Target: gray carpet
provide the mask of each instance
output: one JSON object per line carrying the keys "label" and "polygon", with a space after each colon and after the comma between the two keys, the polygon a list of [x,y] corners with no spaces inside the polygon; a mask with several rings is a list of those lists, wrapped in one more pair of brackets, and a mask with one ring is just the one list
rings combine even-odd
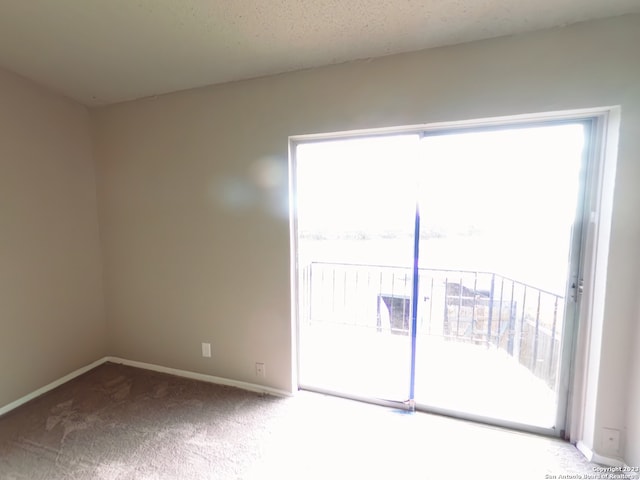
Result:
{"label": "gray carpet", "polygon": [[281,478],[319,479],[412,478],[420,479],[461,478],[521,478],[544,479],[548,475],[594,475],[594,466],[586,462],[573,446],[561,441],[507,431],[420,413],[410,414],[380,407],[304,392],[292,398],[282,399],[114,364],[105,364],[0,418],[0,480],[73,480],[258,479]]}

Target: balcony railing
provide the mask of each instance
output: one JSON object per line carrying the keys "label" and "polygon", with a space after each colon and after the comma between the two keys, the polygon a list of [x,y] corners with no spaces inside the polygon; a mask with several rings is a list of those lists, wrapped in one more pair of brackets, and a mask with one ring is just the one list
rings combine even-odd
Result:
{"label": "balcony railing", "polygon": [[[430,269],[420,268],[418,287],[417,336],[440,336],[446,341],[465,342],[502,350],[556,390],[564,300],[562,296],[492,272]],[[394,335],[406,335],[410,334],[412,275],[410,267],[313,262],[302,269],[301,317],[308,324],[328,323],[374,329],[378,332]]]}

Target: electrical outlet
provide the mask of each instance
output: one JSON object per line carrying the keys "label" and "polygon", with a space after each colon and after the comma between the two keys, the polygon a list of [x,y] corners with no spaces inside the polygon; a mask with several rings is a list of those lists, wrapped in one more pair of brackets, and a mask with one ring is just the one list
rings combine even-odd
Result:
{"label": "electrical outlet", "polygon": [[604,451],[608,453],[619,453],[620,445],[620,431],[615,429],[603,428],[602,431],[602,446]]}
{"label": "electrical outlet", "polygon": [[256,376],[258,377],[265,378],[266,376],[266,368],[264,363],[257,363],[255,364],[256,372]]}
{"label": "electrical outlet", "polygon": [[211,344],[209,343],[202,343],[202,356],[207,358],[211,357]]}

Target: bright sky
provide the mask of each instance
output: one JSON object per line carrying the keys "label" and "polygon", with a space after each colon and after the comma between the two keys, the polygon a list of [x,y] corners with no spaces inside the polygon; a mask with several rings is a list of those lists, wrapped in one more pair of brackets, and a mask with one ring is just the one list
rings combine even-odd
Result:
{"label": "bright sky", "polygon": [[[412,233],[416,198],[414,173],[416,153],[418,145],[418,135],[379,137],[322,142],[299,145],[297,149],[299,229],[311,231],[403,230]],[[411,222],[408,226],[407,219]]]}
{"label": "bright sky", "polygon": [[579,123],[541,127],[429,136],[421,139],[416,135],[362,138],[304,144],[297,147],[297,199],[299,230],[316,232],[365,231],[376,233],[388,231],[413,233],[416,198],[420,204],[422,238],[429,237],[421,243],[420,266],[495,271],[563,294],[571,229],[575,214],[585,130]]}

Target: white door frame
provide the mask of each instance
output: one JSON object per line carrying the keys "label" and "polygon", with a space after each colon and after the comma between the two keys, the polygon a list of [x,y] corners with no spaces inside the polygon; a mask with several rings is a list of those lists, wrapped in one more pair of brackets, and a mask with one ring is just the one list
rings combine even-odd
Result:
{"label": "white door frame", "polygon": [[[299,144],[319,141],[372,136],[453,131],[459,132],[495,128],[566,122],[587,122],[591,124],[587,150],[588,154],[582,211],[574,226],[581,231],[571,246],[575,249],[579,244],[581,253],[572,264],[569,278],[576,279],[576,302],[570,302],[567,294],[563,342],[560,387],[561,393],[555,430],[547,429],[524,428],[534,432],[563,437],[575,443],[593,445],[602,327],[604,319],[604,298],[610,235],[620,113],[620,107],[612,106],[555,112],[549,112],[470,120],[330,133],[290,136],[289,141],[290,216],[292,301],[292,344],[293,390],[299,389],[297,374],[299,367],[299,274],[297,262],[296,148]],[[470,416],[470,420],[483,421],[521,430],[521,425]],[[582,284],[581,293],[577,293],[578,282]]]}

